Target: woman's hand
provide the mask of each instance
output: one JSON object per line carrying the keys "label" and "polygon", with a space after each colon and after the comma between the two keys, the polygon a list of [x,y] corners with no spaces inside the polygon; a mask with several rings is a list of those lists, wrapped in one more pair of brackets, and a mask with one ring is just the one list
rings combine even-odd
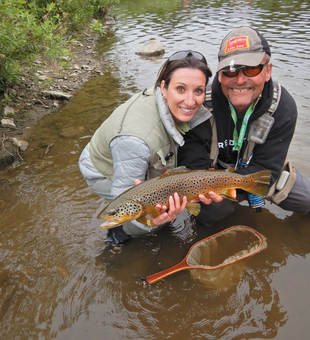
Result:
{"label": "woman's hand", "polygon": [[167,212],[167,206],[158,204],[154,207],[159,210],[160,214],[161,215],[151,221],[152,228],[153,227],[157,227],[161,225],[165,224],[175,219],[177,216],[179,214],[184,210],[187,204],[187,197],[183,196],[182,203],[180,203],[180,199],[178,194],[174,192],[174,195],[169,197],[169,209]]}
{"label": "woman's hand", "polygon": [[[175,219],[177,216],[179,214],[184,210],[187,204],[187,197],[183,196],[182,203],[180,203],[180,199],[178,194],[174,192],[174,195],[169,197],[169,209],[167,212],[167,206],[158,204],[155,205],[156,209],[160,212],[160,216],[159,216],[150,221],[152,227],[157,227],[161,225],[165,224]],[[135,181],[135,185],[136,185],[142,182],[141,181],[137,179]]]}

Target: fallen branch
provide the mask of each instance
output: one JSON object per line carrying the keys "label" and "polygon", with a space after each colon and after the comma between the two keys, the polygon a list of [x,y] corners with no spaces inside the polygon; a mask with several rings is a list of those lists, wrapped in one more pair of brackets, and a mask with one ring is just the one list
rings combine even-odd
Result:
{"label": "fallen branch", "polygon": [[53,143],[52,143],[49,145],[48,146],[45,151],[45,155],[49,152],[50,148],[55,144]]}
{"label": "fallen branch", "polygon": [[[5,147],[4,142],[10,138],[6,138],[5,136],[5,132],[3,135],[2,142],[3,149],[10,155],[15,158],[17,156],[8,151]],[[17,155],[23,162],[23,159],[20,155],[18,151],[17,150]]]}

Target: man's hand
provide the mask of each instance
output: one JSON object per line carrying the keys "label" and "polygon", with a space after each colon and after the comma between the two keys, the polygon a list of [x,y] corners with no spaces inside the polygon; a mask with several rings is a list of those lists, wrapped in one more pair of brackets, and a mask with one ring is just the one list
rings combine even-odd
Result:
{"label": "man's hand", "polygon": [[[199,201],[207,205],[208,205],[215,202],[221,202],[225,199],[222,196],[218,195],[215,193],[211,191],[210,190],[209,195],[210,197],[208,198],[201,194],[199,196],[199,200],[193,200],[190,202],[199,202]],[[233,197],[236,198],[236,190],[234,190],[234,192]]]}

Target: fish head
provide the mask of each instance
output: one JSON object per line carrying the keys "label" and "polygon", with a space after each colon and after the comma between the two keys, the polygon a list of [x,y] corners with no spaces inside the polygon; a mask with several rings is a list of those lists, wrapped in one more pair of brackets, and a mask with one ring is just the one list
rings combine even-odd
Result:
{"label": "fish head", "polygon": [[102,219],[107,220],[99,226],[104,229],[112,228],[121,225],[126,222],[134,220],[140,217],[144,212],[144,208],[140,203],[133,200],[127,200],[112,208],[109,204],[98,216],[98,219]]}

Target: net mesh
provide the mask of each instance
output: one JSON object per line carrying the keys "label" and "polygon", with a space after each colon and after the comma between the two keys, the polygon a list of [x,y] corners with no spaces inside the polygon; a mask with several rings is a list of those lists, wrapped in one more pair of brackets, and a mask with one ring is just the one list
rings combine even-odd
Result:
{"label": "net mesh", "polygon": [[222,232],[212,236],[209,238],[195,244],[191,249],[187,257],[186,261],[189,266],[213,269],[220,268],[252,255],[265,248],[267,244],[264,237],[252,228],[243,226],[236,226],[225,230]]}

